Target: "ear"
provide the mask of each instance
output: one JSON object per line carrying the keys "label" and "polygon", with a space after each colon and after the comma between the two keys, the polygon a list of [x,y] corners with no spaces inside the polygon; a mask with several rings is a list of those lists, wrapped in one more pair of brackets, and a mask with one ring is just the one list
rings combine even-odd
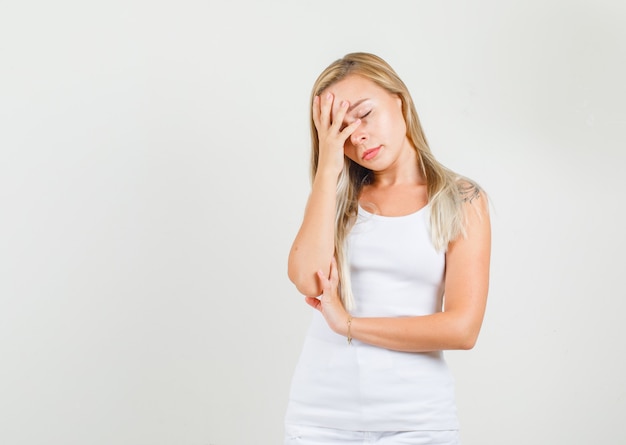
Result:
{"label": "ear", "polygon": [[395,100],[397,104],[397,105],[401,111],[403,107],[403,102],[400,96],[398,95],[397,94]]}
{"label": "ear", "polygon": [[396,101],[399,110],[403,117],[407,126],[408,127],[410,119],[411,119],[411,111],[409,107],[406,107],[406,115],[405,112],[404,107],[404,103],[400,95],[396,95],[395,101]]}

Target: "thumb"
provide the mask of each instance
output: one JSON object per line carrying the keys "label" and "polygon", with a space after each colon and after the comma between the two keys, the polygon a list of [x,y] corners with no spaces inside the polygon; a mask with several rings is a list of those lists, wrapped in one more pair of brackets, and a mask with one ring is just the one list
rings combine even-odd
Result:
{"label": "thumb", "polygon": [[306,296],[305,298],[305,302],[309,305],[315,309],[320,310],[321,308],[321,303],[319,299],[315,297]]}

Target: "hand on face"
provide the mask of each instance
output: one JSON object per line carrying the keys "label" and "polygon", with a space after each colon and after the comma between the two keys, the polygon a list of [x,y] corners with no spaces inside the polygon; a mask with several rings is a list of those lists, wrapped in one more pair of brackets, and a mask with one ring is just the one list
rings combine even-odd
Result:
{"label": "hand on face", "polygon": [[319,142],[319,154],[318,171],[328,171],[338,176],[343,168],[344,162],[344,145],[346,141],[361,123],[360,119],[356,120],[342,129],[344,119],[349,106],[348,101],[343,101],[339,104],[334,104],[335,97],[331,93],[327,92],[314,98],[312,115],[315,126],[317,130]]}
{"label": "hand on face", "polygon": [[347,328],[347,324],[348,314],[343,305],[338,292],[338,286],[339,282],[336,259],[333,256],[330,269],[330,276],[326,277],[322,271],[317,272],[323,291],[322,295],[318,298],[314,297],[305,297],[307,304],[320,311],[331,329],[341,335],[345,335]]}

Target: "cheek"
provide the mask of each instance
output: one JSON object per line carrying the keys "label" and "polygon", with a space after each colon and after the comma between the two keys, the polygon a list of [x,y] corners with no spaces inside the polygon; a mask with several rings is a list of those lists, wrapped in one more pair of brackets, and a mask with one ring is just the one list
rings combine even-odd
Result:
{"label": "cheek", "polygon": [[356,149],[351,143],[347,142],[344,146],[344,155],[350,159],[354,161],[356,161],[356,155],[357,157]]}
{"label": "cheek", "polygon": [[406,123],[402,114],[401,110],[399,110],[393,118],[393,124],[395,125],[395,129],[399,135],[400,134],[405,135],[406,133]]}

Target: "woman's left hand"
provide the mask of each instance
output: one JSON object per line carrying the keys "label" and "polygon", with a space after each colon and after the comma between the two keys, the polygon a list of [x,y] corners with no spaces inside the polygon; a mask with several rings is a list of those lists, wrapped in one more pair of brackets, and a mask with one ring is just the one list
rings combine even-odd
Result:
{"label": "woman's left hand", "polygon": [[320,297],[305,297],[307,304],[320,311],[331,329],[338,334],[346,336],[347,330],[347,324],[349,315],[344,307],[338,292],[339,279],[338,275],[336,259],[333,257],[331,261],[330,270],[330,276],[326,277],[320,269],[317,273],[323,292]]}

